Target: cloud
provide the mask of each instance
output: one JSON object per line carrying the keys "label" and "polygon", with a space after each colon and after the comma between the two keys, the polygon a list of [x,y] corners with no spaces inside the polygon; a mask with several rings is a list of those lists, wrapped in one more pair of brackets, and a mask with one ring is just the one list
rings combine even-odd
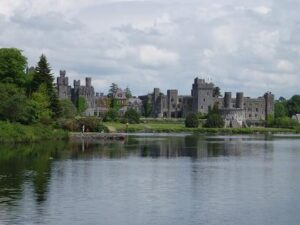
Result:
{"label": "cloud", "polygon": [[188,0],[184,1],[174,0],[136,0],[132,1],[122,0],[42,0],[1,0],[0,5],[0,47],[16,47],[24,50],[30,65],[35,65],[41,53],[46,54],[55,74],[61,69],[66,69],[69,79],[82,79],[86,76],[92,76],[96,92],[106,92],[110,83],[115,82],[124,87],[129,86],[136,95],[144,94],[159,86],[163,90],[178,88],[180,94],[189,94],[194,77],[210,78],[224,91],[244,91],[245,95],[258,96],[269,90],[274,92],[276,96],[288,97],[297,92],[300,79],[298,74],[300,57],[299,39],[300,27],[298,23],[300,4],[297,0],[284,1],[264,0],[217,0],[212,3],[208,0]]}
{"label": "cloud", "polygon": [[176,53],[161,49],[158,48],[154,46],[148,45],[144,45],[139,48],[139,55],[141,63],[142,63],[147,66],[147,65],[154,66],[168,65],[170,66],[178,62],[179,57]]}

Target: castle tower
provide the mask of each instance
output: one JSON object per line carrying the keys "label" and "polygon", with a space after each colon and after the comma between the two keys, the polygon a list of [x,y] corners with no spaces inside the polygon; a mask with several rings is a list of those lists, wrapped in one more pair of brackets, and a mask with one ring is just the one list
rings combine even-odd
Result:
{"label": "castle tower", "polygon": [[191,92],[193,100],[192,108],[193,112],[197,113],[198,112],[204,113],[208,113],[209,108],[212,108],[214,103],[213,93],[213,89],[214,87],[212,83],[206,83],[204,79],[195,78],[194,81]]}
{"label": "castle tower", "polygon": [[265,104],[265,120],[267,120],[268,116],[274,113],[274,95],[270,92],[268,92],[264,94]]}
{"label": "castle tower", "polygon": [[231,102],[232,100],[232,93],[230,92],[225,92],[224,97],[224,108],[231,108],[232,106]]}
{"label": "castle tower", "polygon": [[167,110],[168,108],[167,115],[169,117],[177,117],[177,110],[178,94],[178,90],[167,90]]}
{"label": "castle tower", "polygon": [[243,92],[237,92],[236,95],[236,108],[238,108],[243,109],[244,107],[244,103]]}
{"label": "castle tower", "polygon": [[68,81],[68,77],[66,77],[66,71],[64,70],[60,70],[60,75],[61,76],[57,77],[57,91],[59,99],[71,99],[71,87],[69,85]]}
{"label": "castle tower", "polygon": [[91,83],[91,78],[90,77],[86,77],[85,81],[86,79],[86,87],[91,87],[92,86]]}

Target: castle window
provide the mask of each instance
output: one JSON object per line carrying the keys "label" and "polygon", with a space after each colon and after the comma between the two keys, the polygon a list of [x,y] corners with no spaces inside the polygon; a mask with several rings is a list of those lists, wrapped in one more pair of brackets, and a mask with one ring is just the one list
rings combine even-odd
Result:
{"label": "castle window", "polygon": [[255,117],[257,117],[257,114],[255,114]]}
{"label": "castle window", "polygon": [[205,103],[205,98],[203,100]]}
{"label": "castle window", "polygon": [[249,118],[253,117],[251,116],[253,115],[249,114]]}
{"label": "castle window", "polygon": [[256,112],[260,111],[258,110],[260,109],[256,108]]}
{"label": "castle window", "polygon": [[201,104],[201,109],[203,109],[203,106]]}

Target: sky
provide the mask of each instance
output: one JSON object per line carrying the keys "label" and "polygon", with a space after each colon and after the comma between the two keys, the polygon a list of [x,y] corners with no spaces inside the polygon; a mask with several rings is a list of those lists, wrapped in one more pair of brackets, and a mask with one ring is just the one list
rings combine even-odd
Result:
{"label": "sky", "polygon": [[221,88],[221,92],[228,91],[243,91],[245,96],[257,97],[262,95],[267,91],[274,93],[276,98],[283,96],[287,98],[298,93],[300,80],[299,72],[300,66],[300,0],[294,0],[180,0],[49,0],[0,0],[0,47],[15,47],[21,49],[27,58],[29,66],[35,66],[41,54],[46,55],[55,76],[58,76],[60,69],[66,70],[70,81],[80,79],[84,85],[85,76],[92,77],[92,83],[96,91],[106,93],[113,82],[124,88],[128,86],[136,96],[152,92],[154,87],[159,87],[163,93],[168,89],[178,89],[180,95],[189,95],[195,77],[203,78],[214,83]]}

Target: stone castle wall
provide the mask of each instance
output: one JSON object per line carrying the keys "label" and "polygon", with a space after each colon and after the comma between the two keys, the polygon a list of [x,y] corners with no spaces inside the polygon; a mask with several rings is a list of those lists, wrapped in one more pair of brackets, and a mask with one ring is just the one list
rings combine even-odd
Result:
{"label": "stone castle wall", "polygon": [[[235,124],[242,124],[242,121],[261,121],[266,119],[268,115],[273,113],[274,109],[274,95],[269,92],[265,93],[262,97],[254,98],[244,97],[243,92],[237,92],[235,98],[232,98],[231,92],[225,92],[224,98],[216,97],[213,96],[214,87],[214,83],[208,83],[203,79],[195,78],[192,86],[191,95],[179,95],[178,90],[174,89],[168,90],[166,95],[160,92],[159,88],[155,88],[152,94],[141,96],[137,99],[127,100],[122,90],[120,89],[116,97],[118,97],[124,107],[123,111],[131,107],[139,110],[142,112],[143,101],[149,101],[152,106],[152,117],[163,117],[176,118],[185,117],[191,113],[208,113],[209,109],[216,105],[221,109],[221,113],[226,121],[231,124],[231,120],[235,120]],[[74,80],[73,87],[69,85],[68,77],[66,77],[66,71],[60,71],[60,75],[57,79],[57,91],[60,99],[69,99],[76,105],[80,96],[85,97],[88,107],[85,114],[91,116],[106,111],[107,106],[99,104],[98,103],[107,96],[96,96],[95,93],[91,78],[85,78],[85,86],[82,86],[79,81]]]}

